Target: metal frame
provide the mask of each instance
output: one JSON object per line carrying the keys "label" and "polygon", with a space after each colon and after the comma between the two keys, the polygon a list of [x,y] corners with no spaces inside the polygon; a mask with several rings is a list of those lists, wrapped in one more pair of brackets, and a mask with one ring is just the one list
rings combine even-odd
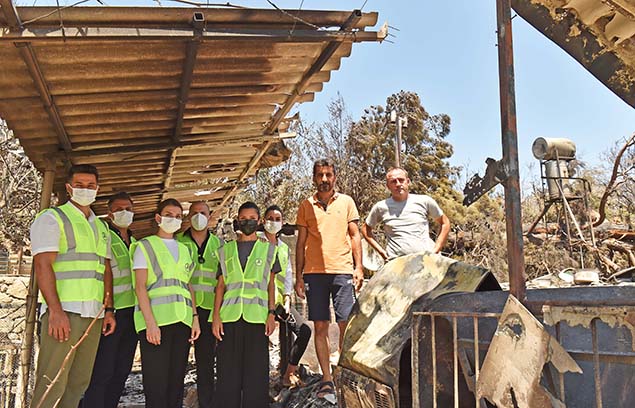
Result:
{"label": "metal frame", "polygon": [[505,193],[505,206],[507,245],[510,291],[522,303],[526,297],[526,293],[522,223],[518,152],[517,130],[516,117],[513,48],[511,12],[511,0],[496,0],[497,20],[498,54],[502,140],[503,154],[503,163],[507,177],[503,182]]}
{"label": "metal frame", "polygon": [[[458,389],[461,370],[466,377],[465,367],[459,368],[459,350],[464,349],[470,349],[474,354],[474,384],[478,383],[481,363],[480,356],[480,351],[487,350],[491,339],[484,339],[483,334],[479,332],[479,323],[481,319],[499,320],[501,313],[495,312],[458,312],[429,311],[413,313],[413,378],[425,378],[424,373],[419,372],[419,366],[415,360],[420,355],[418,333],[425,321],[430,328],[430,348],[432,356],[432,380],[431,389],[433,390],[432,407],[437,408],[437,390],[442,386],[438,383],[436,323],[438,319],[444,319],[451,322],[453,336],[452,336],[454,407],[459,407],[461,403]],[[631,352],[602,352],[599,347],[598,331],[597,326],[598,317],[592,320],[589,335],[592,345],[592,351],[568,349],[569,354],[577,361],[593,361],[593,375],[595,407],[599,408],[603,406],[602,398],[603,390],[602,384],[611,384],[610,378],[601,377],[601,363],[614,363],[627,364],[635,368],[635,350]],[[557,388],[551,380],[551,392],[565,403],[565,376],[559,372]],[[473,339],[459,338],[457,327],[460,319],[467,320],[466,324],[471,324],[473,328]],[[581,302],[562,302],[592,309],[600,309],[604,307],[591,302],[587,303]],[[562,323],[558,322],[554,327],[556,339],[562,344]],[[475,408],[481,408],[485,406],[481,401],[475,399]],[[413,407],[419,407],[418,399],[413,401]],[[635,306],[631,304],[630,309]]]}
{"label": "metal frame", "polygon": [[[570,208],[569,202],[575,200],[582,200],[589,228],[590,238],[592,247],[596,247],[595,233],[591,217],[588,197],[591,192],[591,186],[588,180],[580,177],[563,177],[560,170],[560,161],[568,162],[575,158],[561,158],[556,154],[556,158],[552,160],[539,160],[540,166],[541,189],[544,203],[542,211],[526,232],[527,235],[531,234],[541,220],[543,221],[546,235],[549,235],[547,219],[546,215],[554,204],[560,206],[557,213],[559,219],[562,213],[567,229],[566,235],[570,254],[573,259],[574,243],[571,237],[571,223],[572,221],[578,234],[580,240],[585,240],[584,235],[578,224]],[[579,182],[582,186],[582,196],[567,197],[564,192],[563,187],[563,181]],[[558,177],[547,177],[545,169],[548,161],[555,161],[558,171]],[[549,197],[547,184],[550,180],[554,180],[557,184],[559,192],[559,197],[555,198]],[[581,267],[584,268],[584,257],[581,255]]]}

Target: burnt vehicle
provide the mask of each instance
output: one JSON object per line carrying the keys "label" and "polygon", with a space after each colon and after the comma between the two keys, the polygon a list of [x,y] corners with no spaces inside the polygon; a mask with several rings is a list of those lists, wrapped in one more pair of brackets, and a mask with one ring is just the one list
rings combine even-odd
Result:
{"label": "burnt vehicle", "polygon": [[[438,255],[422,253],[399,258],[389,263],[371,280],[361,296],[348,326],[342,354],[336,372],[341,407],[407,407],[488,406],[482,400],[476,405],[477,386],[492,339],[505,333],[505,321],[500,321],[510,294],[502,289],[489,271]],[[582,372],[561,372],[555,362],[537,358],[531,348],[515,347],[511,356],[496,350],[495,363],[507,371],[502,376],[519,376],[528,391],[516,390],[519,406],[551,406],[536,403],[531,395],[540,394],[574,407],[589,406],[622,407],[635,406],[635,396],[628,391],[635,378],[635,286],[606,286],[529,290],[524,303],[531,314],[514,309],[513,314],[523,318],[515,322],[514,336],[537,340],[542,331],[531,331],[531,320],[536,316],[545,328],[544,332],[563,347],[555,351],[554,343],[542,353],[543,357],[569,355]]]}
{"label": "burnt vehicle", "polygon": [[398,258],[385,265],[369,282],[360,296],[347,328],[343,349],[336,372],[340,405],[347,407],[382,407],[411,406],[414,384],[412,374],[413,359],[411,351],[412,313],[419,310],[428,310],[436,300],[445,295],[468,292],[500,290],[499,284],[490,271],[427,252]]}

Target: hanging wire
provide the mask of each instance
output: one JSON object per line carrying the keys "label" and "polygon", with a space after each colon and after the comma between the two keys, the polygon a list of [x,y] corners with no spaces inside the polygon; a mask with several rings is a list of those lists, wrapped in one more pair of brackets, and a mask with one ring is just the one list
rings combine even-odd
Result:
{"label": "hanging wire", "polygon": [[274,3],[270,0],[267,0],[268,3],[277,10],[283,14],[297,21],[316,29],[321,29],[321,27],[304,20],[299,17],[295,16],[284,10],[280,8]]}
{"label": "hanging wire", "polygon": [[290,31],[289,35],[292,36],[296,26],[297,22],[297,18],[299,18],[299,15],[303,6],[304,0],[301,0],[301,1],[300,5],[296,14],[296,18]]}
{"label": "hanging wire", "polygon": [[233,4],[228,2],[224,3],[209,3],[209,0],[205,3],[201,3],[193,1],[187,0],[166,0],[168,1],[186,4],[191,5],[198,7],[224,7],[242,9],[249,9],[249,7],[238,5]]}
{"label": "hanging wire", "polygon": [[62,33],[62,37],[63,35],[64,43],[66,41],[65,30],[61,11],[59,3],[59,0],[56,0],[58,14],[60,21],[60,26]]}
{"label": "hanging wire", "polygon": [[[47,17],[51,16],[53,14],[58,13],[62,10],[76,6],[89,1],[90,0],[81,0],[73,4],[61,7],[59,7],[59,3],[58,1],[58,6],[59,8],[52,11],[41,16],[39,16],[30,20],[23,22],[23,25],[27,25],[27,24],[35,22]],[[60,20],[61,18],[61,13],[60,15]]]}

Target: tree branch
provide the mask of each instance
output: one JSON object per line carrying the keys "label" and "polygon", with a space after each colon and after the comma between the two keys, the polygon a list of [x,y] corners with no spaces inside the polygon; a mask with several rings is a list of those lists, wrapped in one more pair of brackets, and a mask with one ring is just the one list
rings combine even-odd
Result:
{"label": "tree branch", "polygon": [[606,205],[609,197],[613,190],[618,174],[619,168],[621,161],[622,157],[628,148],[635,145],[635,134],[633,134],[625,143],[622,147],[618,152],[615,159],[611,176],[608,183],[604,193],[600,201],[599,208],[599,213],[600,215],[598,219],[592,226],[596,227],[603,223],[606,218]]}

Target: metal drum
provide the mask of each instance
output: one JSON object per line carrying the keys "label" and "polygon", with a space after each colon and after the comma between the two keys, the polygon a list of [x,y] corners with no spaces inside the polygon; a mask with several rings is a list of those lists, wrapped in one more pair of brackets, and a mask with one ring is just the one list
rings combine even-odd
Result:
{"label": "metal drum", "polygon": [[574,142],[565,138],[546,138],[540,137],[535,140],[532,146],[532,152],[535,158],[541,160],[554,160],[558,159],[563,160],[570,160],[575,158],[576,146]]}
{"label": "metal drum", "polygon": [[553,200],[561,198],[560,191],[557,184],[559,183],[566,198],[570,197],[570,189],[568,177],[569,177],[569,170],[568,172],[567,162],[563,161],[549,160],[544,163],[545,169],[545,175],[547,178],[547,183],[549,199]]}

